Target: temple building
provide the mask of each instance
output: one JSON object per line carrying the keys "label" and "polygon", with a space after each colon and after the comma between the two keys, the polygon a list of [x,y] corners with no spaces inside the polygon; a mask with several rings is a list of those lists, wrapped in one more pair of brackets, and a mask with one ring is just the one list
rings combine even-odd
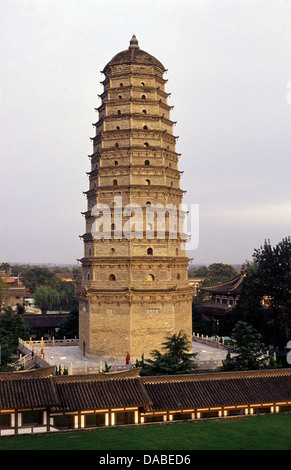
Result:
{"label": "temple building", "polygon": [[238,301],[241,291],[243,281],[245,277],[245,268],[243,267],[240,273],[231,280],[214,285],[204,286],[199,286],[199,291],[209,295],[209,301],[205,301],[200,305],[195,305],[195,312],[196,318],[201,318],[205,323],[216,325],[216,334],[220,335],[223,330],[223,324],[228,321],[232,314],[232,311]]}
{"label": "temple building", "polygon": [[211,304],[216,307],[220,307],[224,310],[231,308],[235,305],[239,297],[241,291],[242,285],[243,280],[246,274],[242,271],[241,273],[234,278],[226,282],[213,285],[200,287],[200,291],[207,292],[211,294]]}
{"label": "temple building", "polygon": [[176,137],[173,132],[174,123],[170,117],[171,107],[167,102],[169,94],[165,90],[165,67],[153,56],[139,48],[137,38],[133,36],[127,49],[115,55],[104,68],[103,93],[99,96],[101,103],[97,110],[99,120],[95,123],[96,135],[92,138],[93,152],[90,156],[89,189],[85,192],[87,199],[87,209],[85,213],[86,231],[82,236],[84,243],[84,256],[81,260],[83,272],[83,280],[79,295],[80,311],[79,318],[79,336],[80,352],[88,357],[111,357],[124,358],[128,353],[132,361],[144,354],[147,358],[153,349],[160,349],[165,337],[181,331],[192,336],[192,309],[193,289],[188,282],[188,261],[185,249],[187,238],[182,229],[184,214],[180,209],[184,193],[180,186],[179,155],[176,151]]}

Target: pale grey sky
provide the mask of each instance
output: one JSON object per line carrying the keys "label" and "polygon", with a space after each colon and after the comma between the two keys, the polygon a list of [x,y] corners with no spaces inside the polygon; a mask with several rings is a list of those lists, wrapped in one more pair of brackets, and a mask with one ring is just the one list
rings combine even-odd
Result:
{"label": "pale grey sky", "polygon": [[115,54],[127,48],[132,34],[136,34],[140,47],[160,60],[167,69],[167,91],[171,93],[168,104],[175,105],[171,116],[177,123],[173,131],[178,135],[177,150],[181,154],[180,169],[184,171],[180,185],[187,191],[184,202],[200,204],[200,243],[194,254],[194,263],[200,264],[213,262],[240,263],[252,257],[253,251],[268,237],[274,245],[290,233],[291,209],[290,176],[291,172],[291,0],[0,0],[0,123],[1,197],[0,262],[73,263],[83,255],[83,245],[78,236],[84,233],[85,226],[81,211],[86,210],[86,197],[81,193],[89,188],[86,172],[90,170],[88,155],[92,153],[93,122],[98,119],[94,108],[101,104],[98,96],[102,91],[100,71]]}

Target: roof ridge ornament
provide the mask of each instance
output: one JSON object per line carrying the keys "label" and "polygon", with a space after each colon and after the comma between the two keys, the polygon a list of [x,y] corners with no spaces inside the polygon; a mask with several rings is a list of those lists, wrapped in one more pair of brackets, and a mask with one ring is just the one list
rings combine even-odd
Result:
{"label": "roof ridge ornament", "polygon": [[130,41],[129,49],[139,49],[138,40],[137,40],[135,35],[133,35],[131,40]]}

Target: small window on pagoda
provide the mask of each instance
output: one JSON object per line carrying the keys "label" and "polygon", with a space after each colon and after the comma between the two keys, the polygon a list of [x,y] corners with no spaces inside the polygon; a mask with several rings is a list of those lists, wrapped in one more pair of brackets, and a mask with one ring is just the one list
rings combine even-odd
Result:
{"label": "small window on pagoda", "polygon": [[91,256],[91,249],[89,249],[89,256]]}
{"label": "small window on pagoda", "polygon": [[117,125],[116,130],[120,130],[120,126],[118,126]]}
{"label": "small window on pagoda", "polygon": [[171,187],[173,187],[173,181],[171,181]]}
{"label": "small window on pagoda", "polygon": [[177,275],[177,280],[180,280],[180,276],[181,277],[179,273]]}
{"label": "small window on pagoda", "polygon": [[123,87],[123,83],[120,83],[119,86],[122,87]]}
{"label": "small window on pagoda", "polygon": [[146,280],[150,282],[154,281],[154,275],[150,274],[148,274],[146,278]]}
{"label": "small window on pagoda", "polygon": [[146,99],[146,95],[142,95],[142,99]]}
{"label": "small window on pagoda", "polygon": [[147,201],[146,204],[146,206],[151,206],[151,202],[149,201]]}
{"label": "small window on pagoda", "polygon": [[88,273],[87,276],[88,281],[90,281],[90,273]]}
{"label": "small window on pagoda", "polygon": [[114,274],[110,274],[109,277],[109,281],[115,281],[116,279],[115,275]]}
{"label": "small window on pagoda", "polygon": [[120,146],[119,145],[118,143],[115,143],[115,146],[116,148]]}
{"label": "small window on pagoda", "polygon": [[149,146],[148,142],[145,142],[144,145],[144,147],[149,147]]}
{"label": "small window on pagoda", "polygon": [[116,228],[116,226],[113,222],[111,225],[111,230],[115,230]]}
{"label": "small window on pagoda", "polygon": [[118,110],[117,113],[119,115],[121,115],[121,110]]}
{"label": "small window on pagoda", "polygon": [[148,185],[152,184],[151,183],[149,179],[147,179],[146,181],[145,179],[145,184]]}
{"label": "small window on pagoda", "polygon": [[113,180],[113,185],[116,186],[117,184],[117,180]]}
{"label": "small window on pagoda", "polygon": [[147,250],[147,254],[149,255],[153,255],[153,249],[152,248],[148,248]]}
{"label": "small window on pagoda", "polygon": [[115,249],[113,248],[111,248],[111,255],[114,255],[115,253]]}
{"label": "small window on pagoda", "polygon": [[118,166],[118,161],[115,161],[114,164],[114,166]]}
{"label": "small window on pagoda", "polygon": [[142,111],[143,114],[147,114],[147,112],[144,108]]}
{"label": "small window on pagoda", "polygon": [[144,128],[142,129],[147,130],[148,128],[148,126],[146,125],[142,127]]}
{"label": "small window on pagoda", "polygon": [[122,99],[122,95],[120,95],[119,94],[118,99]]}
{"label": "small window on pagoda", "polygon": [[145,86],[145,82],[141,82],[141,86]]}
{"label": "small window on pagoda", "polygon": [[146,160],[144,164],[146,165],[144,166],[149,166],[150,165],[150,161],[148,160]]}

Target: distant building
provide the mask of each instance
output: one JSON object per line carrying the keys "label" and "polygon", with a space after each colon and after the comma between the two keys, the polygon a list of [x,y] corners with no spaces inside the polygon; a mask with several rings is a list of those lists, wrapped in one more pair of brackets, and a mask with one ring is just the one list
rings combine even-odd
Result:
{"label": "distant building", "polygon": [[242,282],[245,276],[245,275],[241,273],[231,280],[224,283],[220,283],[216,285],[213,285],[200,287],[200,291],[210,293],[212,297],[212,301],[211,302],[214,306],[218,307],[222,307],[223,309],[227,309],[233,307],[236,303],[239,297],[242,285]]}
{"label": "distant building", "polygon": [[199,287],[200,292],[208,293],[211,297],[210,302],[205,302],[200,305],[195,305],[196,316],[198,314],[202,317],[204,321],[216,324],[216,333],[219,334],[219,322],[230,315],[234,306],[236,305],[240,294],[245,273],[242,271],[241,273],[231,280],[226,282],[214,285]]}
{"label": "distant building", "polygon": [[28,297],[29,293],[26,288],[21,281],[19,276],[11,277],[13,276],[2,276],[3,280],[4,280],[8,287],[8,298],[4,306],[8,306],[15,307],[17,303],[23,305],[26,297]]}

